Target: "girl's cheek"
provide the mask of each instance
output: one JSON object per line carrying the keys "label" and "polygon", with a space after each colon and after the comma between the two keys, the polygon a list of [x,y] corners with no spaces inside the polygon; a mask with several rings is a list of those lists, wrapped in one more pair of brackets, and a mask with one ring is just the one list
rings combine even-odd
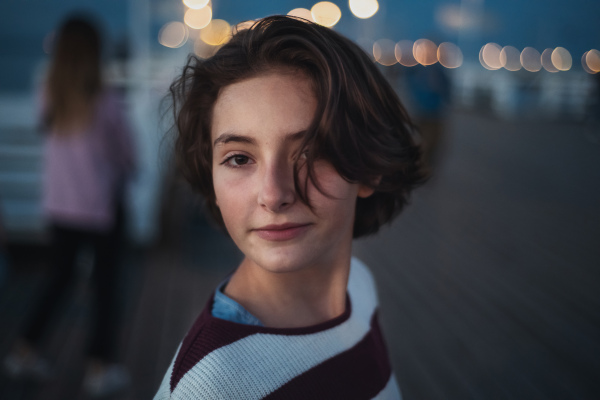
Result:
{"label": "girl's cheek", "polygon": [[239,193],[243,187],[245,188],[251,185],[252,179],[251,175],[238,173],[236,174],[230,174],[226,173],[219,176],[220,183],[219,184],[224,187],[224,190]]}
{"label": "girl's cheek", "polygon": [[251,175],[242,172],[235,170],[237,171],[221,171],[213,173],[213,185],[217,199],[220,200],[218,204],[223,213],[223,207],[227,205],[240,203],[245,201],[249,201],[254,183]]}
{"label": "girl's cheek", "polygon": [[337,197],[335,193],[340,194],[340,191],[344,192],[350,184],[346,181],[340,176],[332,165],[324,161],[322,162],[315,163],[315,176],[316,180],[322,189],[327,193],[329,193]]}

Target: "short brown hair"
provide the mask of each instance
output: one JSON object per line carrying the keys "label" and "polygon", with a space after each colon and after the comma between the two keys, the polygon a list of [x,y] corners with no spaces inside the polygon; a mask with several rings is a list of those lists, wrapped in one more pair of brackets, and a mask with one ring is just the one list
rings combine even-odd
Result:
{"label": "short brown hair", "polygon": [[370,197],[357,199],[353,238],[376,232],[382,224],[390,221],[402,210],[412,189],[425,180],[419,161],[420,152],[412,136],[414,126],[395,92],[368,56],[353,42],[332,30],[307,21],[285,16],[271,16],[256,22],[251,28],[239,31],[213,56],[205,60],[190,56],[181,76],[171,86],[176,131],[175,151],[179,167],[190,184],[204,196],[211,213],[223,227],[223,221],[216,203],[212,177],[212,152],[211,133],[212,111],[220,92],[224,87],[279,68],[291,68],[305,73],[312,81],[317,103],[315,116],[303,140],[302,148],[306,150],[307,180],[300,184],[295,173],[296,188],[301,199],[310,206],[304,190],[309,179],[319,188],[313,174],[313,164],[316,159],[327,159],[341,176],[350,182],[365,184],[375,190]]}

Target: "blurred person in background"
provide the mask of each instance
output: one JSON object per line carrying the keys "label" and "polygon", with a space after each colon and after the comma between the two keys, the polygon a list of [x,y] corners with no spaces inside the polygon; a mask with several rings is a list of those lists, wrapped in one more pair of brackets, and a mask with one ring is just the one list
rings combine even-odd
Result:
{"label": "blurred person in background", "polygon": [[46,134],[44,146],[42,202],[43,210],[51,236],[51,271],[45,287],[12,351],[4,361],[5,370],[13,376],[48,377],[50,369],[39,353],[41,340],[64,297],[75,281],[77,271],[76,262],[78,253],[83,246],[91,246],[94,252],[94,268],[92,274],[94,289],[93,321],[88,363],[84,381],[85,389],[92,395],[104,395],[126,388],[129,380],[127,371],[114,361],[117,335],[116,282],[118,274],[118,251],[122,225],[122,205],[125,185],[133,172],[135,163],[132,137],[122,109],[122,103],[116,93],[106,87],[101,75],[101,37],[94,23],[86,16],[71,16],[65,20],[58,30],[48,73],[40,94],[40,111],[41,123]]}

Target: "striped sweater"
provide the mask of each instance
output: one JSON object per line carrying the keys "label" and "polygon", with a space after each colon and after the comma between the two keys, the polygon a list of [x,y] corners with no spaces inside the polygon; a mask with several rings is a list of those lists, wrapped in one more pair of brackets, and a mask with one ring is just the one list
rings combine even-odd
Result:
{"label": "striped sweater", "polygon": [[367,267],[357,259],[353,258],[351,263],[346,310],[341,316],[321,324],[304,328],[282,329],[239,324],[213,317],[211,311],[212,298],[184,339],[161,384],[154,400],[173,399],[181,400],[194,399],[400,399],[400,393],[390,365],[377,317],[377,298],[373,278]]}

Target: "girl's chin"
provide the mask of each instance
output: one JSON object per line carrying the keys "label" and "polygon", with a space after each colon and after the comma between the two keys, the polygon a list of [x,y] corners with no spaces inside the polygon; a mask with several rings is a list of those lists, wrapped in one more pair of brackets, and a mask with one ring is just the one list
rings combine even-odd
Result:
{"label": "girl's chin", "polygon": [[303,270],[307,268],[305,256],[297,256],[290,254],[271,254],[267,255],[262,255],[258,257],[247,256],[245,262],[247,262],[253,266],[271,273],[290,273]]}

